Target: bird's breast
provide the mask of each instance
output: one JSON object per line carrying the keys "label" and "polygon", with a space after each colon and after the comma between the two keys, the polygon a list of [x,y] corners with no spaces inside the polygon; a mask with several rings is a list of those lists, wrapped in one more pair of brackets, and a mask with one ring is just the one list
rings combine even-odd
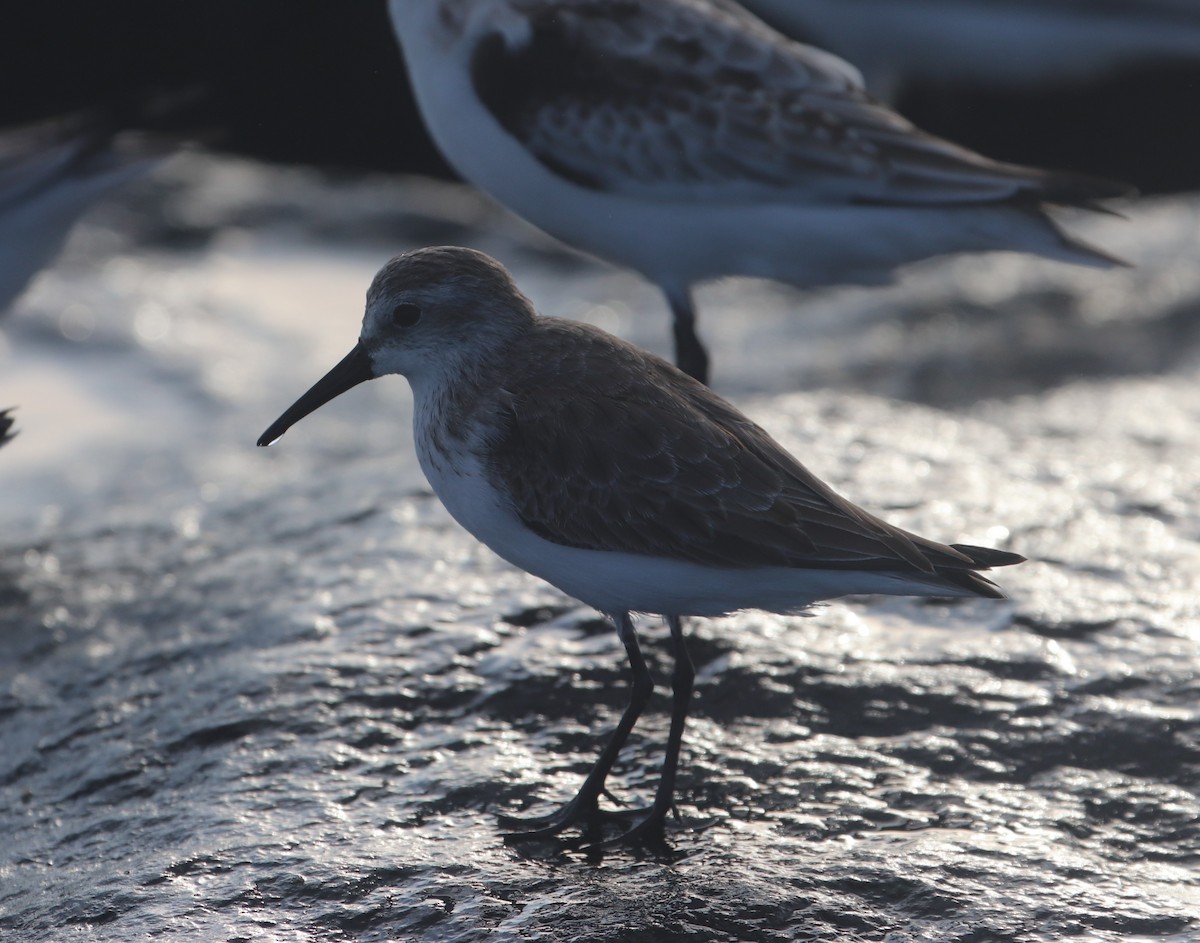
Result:
{"label": "bird's breast", "polygon": [[494,549],[496,540],[502,540],[514,517],[504,497],[493,483],[485,458],[486,430],[473,410],[467,408],[467,404],[445,396],[417,395],[414,405],[414,438],[418,460],[431,488],[454,518],[467,530]]}

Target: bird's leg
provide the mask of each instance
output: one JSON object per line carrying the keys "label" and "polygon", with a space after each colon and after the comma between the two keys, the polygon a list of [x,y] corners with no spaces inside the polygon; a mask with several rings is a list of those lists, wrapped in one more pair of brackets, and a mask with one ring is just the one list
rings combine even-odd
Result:
{"label": "bird's leg", "polygon": [[652,816],[657,809],[660,821],[673,806],[674,788],[683,734],[693,691],[695,673],[694,666],[684,640],[681,619],[677,616],[667,616],[674,646],[675,664],[672,679],[673,703],[668,742],[663,771],[652,808]]}
{"label": "bird's leg", "polygon": [[630,733],[652,694],[653,681],[640,650],[631,618],[626,611],[613,616],[619,636],[626,650],[633,674],[633,681],[630,700],[616,728],[575,797],[556,812],[544,817],[530,818],[501,816],[502,825],[520,830],[504,836],[508,842],[552,836],[575,824],[581,824],[589,835],[596,830],[601,816],[597,801],[604,790],[605,781]]}
{"label": "bird's leg", "polygon": [[684,641],[681,620],[679,616],[667,616],[674,648],[675,663],[672,678],[673,703],[668,740],[661,777],[652,803],[634,827],[604,845],[632,843],[661,847],[665,846],[664,825],[667,814],[672,810],[676,775],[684,728],[694,684],[694,667]]}
{"label": "bird's leg", "polygon": [[707,385],[709,380],[709,357],[696,332],[696,317],[690,286],[679,288],[669,287],[664,290],[673,315],[673,325],[676,366],[700,382]]}

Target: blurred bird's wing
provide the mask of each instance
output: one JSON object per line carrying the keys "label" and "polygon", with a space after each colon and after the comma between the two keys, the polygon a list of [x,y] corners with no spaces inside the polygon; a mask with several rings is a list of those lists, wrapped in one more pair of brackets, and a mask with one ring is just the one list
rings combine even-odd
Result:
{"label": "blurred bird's wing", "polygon": [[601,4],[517,0],[530,25],[519,37],[498,28],[480,35],[470,61],[475,90],[496,120],[550,171],[584,188],[654,200],[786,200],[937,205],[1019,199],[1080,204],[1126,192],[1124,186],[999,163],[921,131],[865,93],[858,71],[834,56],[786,39],[732,3],[700,5],[693,0],[623,0]]}

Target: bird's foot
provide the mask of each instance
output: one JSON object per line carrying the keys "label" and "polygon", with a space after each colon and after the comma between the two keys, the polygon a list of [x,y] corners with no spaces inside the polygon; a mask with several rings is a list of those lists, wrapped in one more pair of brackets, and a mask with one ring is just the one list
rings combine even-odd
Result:
{"label": "bird's foot", "polygon": [[[556,811],[544,816],[531,817],[499,815],[500,825],[511,830],[502,837],[509,843],[554,837],[573,827],[578,827],[582,833],[581,838],[571,843],[580,846],[594,846],[610,844],[603,837],[617,828],[621,830],[615,843],[620,843],[620,836],[626,833],[649,834],[655,827],[647,821],[658,818],[660,834],[663,815],[655,812],[653,807],[606,810],[599,808],[598,798],[587,791],[582,791]],[[613,797],[605,791],[606,796]]]}
{"label": "bird's foot", "polygon": [[[596,799],[578,795],[557,811],[545,816],[531,817],[500,815],[501,826],[511,830],[503,835],[505,842],[510,844],[552,838],[573,827],[578,827],[582,835],[566,842],[570,847],[596,854],[622,847],[628,847],[660,856],[673,854],[673,850],[667,839],[665,826],[668,814],[672,814],[677,822],[683,821],[673,804],[656,802],[650,806],[615,810],[600,809]],[[712,822],[700,824],[699,829],[707,828]]]}
{"label": "bird's foot", "polygon": [[[619,847],[628,847],[640,852],[647,852],[658,858],[676,859],[683,856],[666,838],[666,821],[669,813],[677,825],[684,826],[683,818],[673,803],[660,803],[656,801],[651,806],[608,814],[610,819],[633,823],[611,838],[586,843],[584,847],[590,852],[602,852]],[[693,820],[687,823],[686,829],[691,832],[701,832],[717,824],[718,819],[710,818],[698,822]]]}
{"label": "bird's foot", "polygon": [[672,813],[677,822],[682,822],[681,817],[673,804],[656,802],[647,807],[625,810],[610,814],[609,820],[620,823],[623,827],[615,836],[599,841],[588,842],[588,849],[602,851],[624,846],[647,850],[658,855],[673,851],[666,838],[665,824],[668,813]]}
{"label": "bird's foot", "polygon": [[582,791],[555,812],[547,815],[530,817],[501,814],[499,820],[502,827],[511,830],[504,834],[504,840],[509,843],[553,837],[574,826],[579,826],[583,831],[585,840],[599,830],[603,818],[606,814],[599,809],[597,797]]}

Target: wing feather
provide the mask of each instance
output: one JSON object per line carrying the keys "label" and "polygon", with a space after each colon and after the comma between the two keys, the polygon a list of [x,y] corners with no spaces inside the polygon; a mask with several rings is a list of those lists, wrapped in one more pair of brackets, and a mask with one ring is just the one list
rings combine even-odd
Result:
{"label": "wing feather", "polygon": [[[501,431],[488,445],[488,467],[512,496],[514,510],[526,525],[546,539],[569,547],[663,556],[705,565],[740,568],[761,566],[842,567],[941,574],[943,568],[967,571],[981,567],[968,553],[915,536],[886,523],[838,496],[746,417],[665,362],[581,324],[540,318],[522,354],[532,365],[515,384],[506,379]],[[571,396],[546,396],[546,389],[571,388]]]}
{"label": "wing feather", "polygon": [[675,0],[524,0],[520,5],[531,26],[522,42],[500,29],[481,36],[471,61],[475,89],[498,122],[551,171],[584,187],[652,199],[780,200],[786,198],[917,204],[960,203],[1020,199],[1081,203],[1126,192],[1112,183],[995,162],[923,132],[866,94],[857,71],[834,56],[784,38],[733,4]]}

